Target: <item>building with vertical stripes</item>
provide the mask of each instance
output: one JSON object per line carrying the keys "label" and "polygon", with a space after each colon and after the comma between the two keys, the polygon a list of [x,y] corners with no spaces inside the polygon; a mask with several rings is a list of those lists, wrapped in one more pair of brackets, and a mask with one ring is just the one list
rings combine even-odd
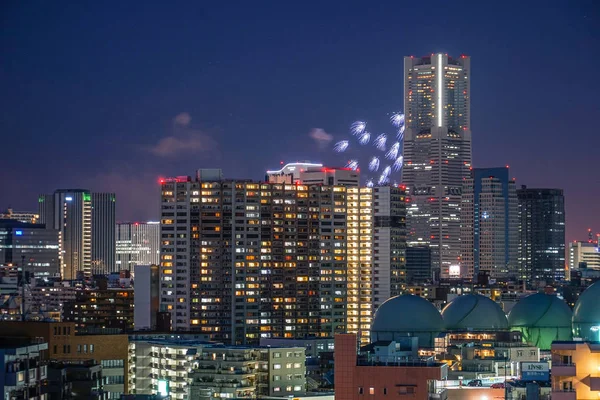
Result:
{"label": "building with vertical stripes", "polygon": [[116,242],[116,270],[128,270],[133,272],[136,265],[159,265],[160,227],[160,222],[149,222],[129,222],[117,223],[115,228]]}

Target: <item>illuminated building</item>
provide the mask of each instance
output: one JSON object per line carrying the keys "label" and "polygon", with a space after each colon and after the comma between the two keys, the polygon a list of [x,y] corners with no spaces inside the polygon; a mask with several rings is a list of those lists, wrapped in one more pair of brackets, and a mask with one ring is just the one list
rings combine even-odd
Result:
{"label": "illuminated building", "polygon": [[116,289],[108,288],[106,289],[92,289],[80,290],[76,292],[75,301],[65,303],[63,309],[63,321],[67,322],[75,322],[75,328],[78,333],[93,333],[103,329],[111,329],[119,333],[133,330],[134,322],[134,289]]}
{"label": "illuminated building", "polygon": [[520,230],[519,253],[518,252],[519,272],[528,282],[537,281],[543,281],[550,282],[564,279],[565,275],[565,212],[563,192],[561,189],[540,189],[523,187],[517,190],[519,208]]}
{"label": "illuminated building", "polygon": [[35,224],[39,222],[39,213],[15,211],[9,207],[5,213],[0,213],[0,219],[11,219],[26,223],[30,223]]}
{"label": "illuminated building", "polygon": [[139,265],[159,265],[160,229],[160,222],[148,222],[142,223],[137,222],[133,223],[116,223],[116,271],[125,270],[134,271],[134,266]]}
{"label": "illuminated building", "polygon": [[552,390],[552,399],[565,400],[595,399],[600,398],[600,377],[598,373],[600,369],[600,343],[597,341],[584,342],[562,341],[557,341],[552,343],[552,366],[551,370]]}
{"label": "illuminated building", "polygon": [[92,246],[91,250],[92,264],[92,273],[97,274],[106,274],[119,271],[115,263],[115,213],[116,199],[114,193],[95,193],[91,193],[92,205],[91,217],[92,237]]}
{"label": "illuminated building", "polygon": [[477,168],[472,170],[471,177],[464,181],[462,193],[461,220],[461,254],[460,265],[463,278],[475,278],[480,271],[486,273],[493,278],[502,278],[515,277],[517,273],[517,255],[519,239],[518,226],[518,206],[515,182],[509,178],[509,168]]}
{"label": "illuminated building", "polygon": [[2,374],[0,374],[0,389],[3,399],[46,399],[47,394],[43,388],[46,383],[47,375],[47,367],[45,361],[46,355],[48,348],[48,344],[41,341],[20,337],[4,337],[0,339],[1,343],[0,348],[0,362],[2,366]]}
{"label": "illuminated building", "polygon": [[573,242],[569,242],[568,246],[569,250],[569,270],[584,268],[595,269],[600,270],[600,247],[595,243],[577,241]]}
{"label": "illuminated building", "polygon": [[295,185],[225,180],[220,179],[221,174],[199,170],[196,177],[180,177],[161,180],[162,214],[161,218],[160,303],[161,311],[171,312],[173,330],[191,330],[210,334],[212,339],[233,344],[258,343],[261,338],[327,337],[339,332],[356,332],[367,342],[372,311],[373,189],[366,188],[320,185]]}
{"label": "illuminated building", "polygon": [[0,265],[14,265],[20,267],[25,271],[32,272],[36,277],[51,276],[58,276],[60,272],[59,245],[59,230],[47,229],[41,224],[24,223],[17,220],[6,219],[0,221]]}
{"label": "illuminated building", "polygon": [[308,185],[351,186],[360,186],[360,173],[350,168],[339,168],[325,167],[321,164],[301,162],[299,163],[288,163],[278,170],[270,170],[266,172],[266,181],[270,183],[299,184]]}
{"label": "illuminated building", "polygon": [[470,57],[464,56],[454,59],[442,53],[420,58],[404,57],[404,107],[406,119],[406,128],[404,142],[404,157],[403,180],[407,188],[407,214],[408,246],[428,245],[431,249],[432,270],[442,278],[450,277],[450,266],[456,264],[460,255],[460,206],[463,180],[469,177],[471,162],[470,90]]}

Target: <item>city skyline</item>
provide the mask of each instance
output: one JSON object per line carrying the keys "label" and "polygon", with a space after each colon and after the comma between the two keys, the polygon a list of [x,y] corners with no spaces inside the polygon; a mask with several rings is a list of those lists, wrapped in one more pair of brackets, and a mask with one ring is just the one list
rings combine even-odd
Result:
{"label": "city skyline", "polygon": [[[104,5],[94,5],[89,14],[77,5],[66,6],[61,12],[45,4],[34,10],[21,5],[9,6],[3,15],[9,35],[3,35],[0,42],[10,63],[2,61],[2,81],[6,81],[1,130],[14,133],[5,139],[7,147],[26,148],[36,161],[25,165],[19,152],[10,152],[3,161],[10,166],[20,165],[18,176],[5,167],[0,177],[13,190],[0,193],[0,207],[35,211],[37,193],[24,182],[34,182],[43,193],[58,187],[89,187],[92,191],[118,193],[117,220],[153,220],[160,210],[156,198],[159,177],[199,168],[223,168],[226,177],[259,179],[277,162],[309,159],[333,166],[342,164],[323,142],[342,138],[353,120],[402,109],[402,59],[409,54],[418,57],[436,52],[473,57],[472,119],[474,167],[510,166],[518,182],[533,188],[565,189],[567,240],[584,239],[587,227],[600,231],[599,186],[592,172],[595,159],[594,114],[599,106],[594,96],[598,83],[580,74],[561,73],[597,61],[598,20],[592,4],[575,8],[553,1],[554,6],[541,9],[525,3],[518,14],[507,9],[493,10],[500,24],[488,23],[489,5],[469,5],[470,13],[464,14],[461,7],[395,6],[369,10],[368,17],[381,21],[374,26],[362,23],[365,8],[352,3],[343,9],[321,4],[319,16],[307,5],[291,12],[285,4],[263,11],[244,4],[232,10],[220,7],[163,8],[149,5],[140,17],[142,30],[157,17],[167,21],[146,35],[135,34],[125,22],[136,11],[132,6],[122,5],[123,20],[110,18],[112,10]],[[533,60],[541,67],[531,74],[520,73],[524,61]],[[582,146],[564,146],[564,136],[577,133]],[[427,12],[427,29],[416,38],[412,34]],[[37,32],[24,31],[25,20],[40,26]],[[204,38],[215,32],[222,46],[216,46]],[[54,157],[72,147],[72,157]],[[415,15],[398,24],[396,16]],[[199,38],[190,48],[189,37]],[[530,24],[529,15],[536,15],[535,24]],[[79,31],[79,25],[96,29]],[[276,38],[271,31],[285,32]],[[225,21],[227,30],[217,29]],[[47,31],[43,39],[35,35]]]}

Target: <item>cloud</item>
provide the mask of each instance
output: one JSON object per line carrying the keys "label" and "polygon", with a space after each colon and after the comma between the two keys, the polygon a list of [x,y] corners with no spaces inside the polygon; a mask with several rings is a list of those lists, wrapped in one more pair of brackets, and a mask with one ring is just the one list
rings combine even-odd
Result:
{"label": "cloud", "polygon": [[325,147],[333,140],[333,136],[321,128],[314,128],[309,132],[309,136],[317,143],[320,148],[324,148]]}
{"label": "cloud", "polygon": [[180,126],[185,127],[189,126],[190,122],[191,122],[191,118],[190,114],[186,112],[183,112],[174,117],[173,121],[176,126]]}
{"label": "cloud", "polygon": [[154,155],[160,157],[170,157],[187,153],[193,153],[214,151],[218,147],[216,141],[202,131],[190,128],[191,118],[190,114],[186,112],[182,112],[173,118],[174,127],[170,135],[163,137],[154,145],[144,147],[145,150]]}

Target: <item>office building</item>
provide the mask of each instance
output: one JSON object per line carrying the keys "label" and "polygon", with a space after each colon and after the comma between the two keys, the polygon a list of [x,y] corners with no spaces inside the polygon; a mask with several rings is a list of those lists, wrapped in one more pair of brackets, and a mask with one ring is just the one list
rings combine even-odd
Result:
{"label": "office building", "polygon": [[124,270],[133,271],[136,265],[159,265],[160,227],[160,222],[135,222],[133,223],[116,223],[116,271]]}
{"label": "office building", "polygon": [[406,222],[405,191],[404,187],[383,186],[373,188],[373,271],[373,311],[389,298],[400,294],[406,286]]}
{"label": "office building", "polygon": [[457,264],[459,277],[472,279],[481,271],[493,278],[517,277],[517,257],[519,238],[519,226],[518,205],[515,182],[509,176],[509,168],[477,168],[472,170],[471,177],[464,181],[462,192],[461,215],[461,255],[460,260]]}
{"label": "office building", "polygon": [[47,356],[48,344],[37,339],[33,340],[22,337],[0,337],[0,364],[2,367],[2,373],[0,373],[0,391],[3,399],[47,399],[47,396],[42,389],[47,376],[47,368],[44,362]]}
{"label": "office building", "polygon": [[65,303],[63,307],[63,321],[68,322],[74,322],[78,333],[94,333],[106,329],[111,329],[113,333],[119,333],[133,330],[134,320],[134,289],[123,289],[107,288],[105,289],[89,289],[77,291],[75,301]]}
{"label": "office building", "polygon": [[156,265],[135,265],[135,275],[134,288],[135,292],[134,305],[134,326],[136,331],[143,330],[155,330],[157,326],[157,314],[159,310],[160,288],[159,267]]}
{"label": "office building", "polygon": [[43,195],[39,196],[40,218],[40,223],[45,224],[47,229],[55,229],[60,232],[61,242],[61,264],[60,269],[61,277],[65,280],[75,280],[80,275],[92,275],[92,251],[91,247],[92,239],[92,212],[91,195],[89,191],[78,189],[74,190],[58,190],[49,195]]}
{"label": "office building", "polygon": [[517,190],[519,208],[520,234],[518,259],[519,263],[519,273],[529,281],[542,281],[551,282],[564,279],[565,275],[565,212],[563,192],[561,189],[540,189],[523,187]]}
{"label": "office building", "polygon": [[404,142],[404,158],[403,181],[406,185],[408,198],[407,213],[408,246],[428,245],[431,249],[432,270],[440,278],[449,278],[450,266],[456,264],[460,255],[460,208],[463,180],[469,178],[471,165],[470,86],[470,58],[465,56],[455,59],[442,53],[420,58],[404,57],[404,103],[406,127]]}
{"label": "office building", "polygon": [[368,339],[372,302],[373,189],[339,186],[269,184],[246,181],[218,180],[220,175],[200,170],[195,178],[183,177],[162,180],[161,259],[161,311],[171,312],[173,330],[193,330],[211,334],[214,340],[234,344],[258,343],[260,338],[281,337],[331,336],[335,333],[350,331],[358,333],[364,341]]}
{"label": "office building", "polygon": [[35,224],[39,222],[39,213],[19,211],[15,211],[11,208],[8,208],[4,213],[0,213],[0,219],[11,219],[16,220],[21,222]]}
{"label": "office building", "polygon": [[40,223],[45,224],[47,228],[59,230],[61,237],[61,275],[64,280],[77,280],[79,276],[89,276],[94,273],[104,274],[115,271],[115,195],[111,193],[93,193],[87,190],[79,189],[60,189],[49,195],[43,195],[39,196],[40,218]]}
{"label": "office building", "polygon": [[600,270],[600,249],[597,243],[575,241],[573,242],[569,242],[568,246],[569,250],[569,270],[580,269],[584,269],[586,268]]}
{"label": "office building", "polygon": [[17,266],[37,277],[59,276],[60,272],[60,265],[59,248],[60,240],[59,231],[54,229],[46,229],[45,225],[39,224],[25,223],[17,220],[7,219],[0,219],[0,265],[12,265]]}
{"label": "office building", "polygon": [[107,274],[113,272],[119,272],[115,262],[115,214],[116,198],[114,193],[91,193],[92,206],[91,215],[92,239],[91,258],[92,256],[92,274]]}
{"label": "office building", "polygon": [[288,163],[278,170],[269,170],[266,174],[266,181],[270,183],[313,185],[346,186],[360,186],[360,172],[349,168],[343,168],[325,167],[321,164],[302,162],[300,163]]}
{"label": "office building", "polygon": [[420,246],[412,246],[406,248],[406,278],[407,284],[423,283],[432,281],[431,256],[431,249],[425,245]]}

